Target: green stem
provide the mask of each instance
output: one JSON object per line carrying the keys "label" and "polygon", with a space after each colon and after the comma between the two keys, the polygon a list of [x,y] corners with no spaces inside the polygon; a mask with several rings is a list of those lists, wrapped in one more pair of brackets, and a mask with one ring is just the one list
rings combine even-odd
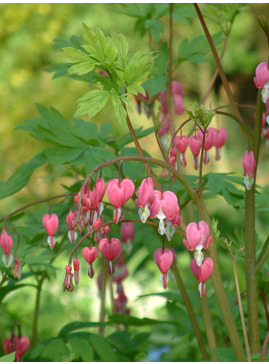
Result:
{"label": "green stem", "polygon": [[[203,98],[202,99],[201,104],[204,105],[209,96],[212,90],[216,79],[218,74],[218,68],[216,68],[216,69],[210,83],[208,88]],[[223,48],[220,57],[220,61],[222,61],[227,45],[228,37],[228,33],[225,38]]]}
{"label": "green stem", "polygon": [[170,3],[169,6],[169,49],[168,70],[168,82],[167,103],[168,114],[169,124],[169,129],[171,140],[172,143],[172,138],[175,132],[174,116],[173,107],[172,86],[171,87],[172,77],[172,54],[173,28],[173,19],[172,15],[173,11],[173,4]]}
{"label": "green stem", "polygon": [[7,219],[16,214],[26,209],[27,208],[37,204],[42,203],[55,199],[69,196],[70,195],[76,195],[76,193],[64,193],[66,194],[61,194],[49,197],[50,198],[41,199],[25,205],[18,209],[5,216],[2,218],[0,218],[0,222],[7,220]]}
{"label": "green stem", "polygon": [[223,284],[221,276],[217,257],[217,253],[216,244],[212,227],[210,218],[203,202],[200,202],[199,207],[200,215],[204,221],[206,221],[210,229],[210,233],[213,237],[211,244],[208,250],[209,255],[213,261],[214,267],[213,272],[211,276],[211,280],[216,296],[222,315],[224,323],[234,351],[236,356],[237,361],[245,361],[245,355],[244,351],[231,310],[227,297]]}
{"label": "green stem", "polygon": [[255,186],[257,169],[258,163],[260,142],[262,113],[263,111],[263,106],[260,89],[257,98],[256,117],[253,136],[250,141],[256,163],[256,167],[254,175],[254,181],[251,190],[245,190],[245,261],[246,283],[247,296],[248,318],[248,323],[250,343],[251,353],[260,353],[260,338],[259,333],[258,310],[257,283],[257,278],[254,272],[256,264],[255,237]]}
{"label": "green stem", "polygon": [[[103,258],[102,265],[102,269],[101,286],[100,297],[101,301],[100,310],[100,317],[99,321],[100,323],[104,323],[105,319],[105,305],[106,287],[106,276],[107,268],[104,260]],[[99,329],[99,335],[104,335],[104,326],[100,326]]]}
{"label": "green stem", "polygon": [[[126,107],[124,103],[122,102],[123,105],[125,109],[127,116],[127,124],[131,135],[134,142],[136,148],[138,152],[141,157],[145,157],[144,153],[137,138],[131,123]],[[152,179],[155,185],[158,190],[161,190],[159,183],[150,167],[149,168],[149,172]],[[145,167],[147,168],[147,166],[145,163]]]}
{"label": "green stem", "polygon": [[229,254],[232,260],[233,267],[234,271],[235,281],[236,285],[237,295],[239,307],[241,320],[244,337],[246,349],[247,354],[248,362],[251,362],[251,357],[249,343],[247,333],[244,316],[243,310],[241,297],[237,274],[235,260],[231,254]]}
{"label": "green stem", "polygon": [[192,305],[187,294],[186,290],[181,277],[178,269],[174,261],[171,268],[171,270],[174,274],[179,288],[181,293],[189,315],[193,328],[195,332],[200,350],[204,360],[208,361],[209,358],[207,353],[205,349],[205,343],[198,324],[195,314],[193,310]]}
{"label": "green stem", "polygon": [[[194,6],[198,15],[198,17],[203,28],[205,34],[207,38],[209,44],[219,72],[225,91],[229,99],[232,108],[236,117],[243,122],[242,118],[235,101],[225,74],[220,60],[213,41],[211,36],[208,30],[207,26],[199,8],[198,4],[194,4]],[[244,130],[241,129],[243,135],[247,140],[247,136]]]}
{"label": "green stem", "polygon": [[269,340],[269,329],[265,338],[264,343],[262,347],[261,353],[259,361],[262,362],[264,361],[267,353],[266,350]]}
{"label": "green stem", "polygon": [[41,291],[43,283],[46,277],[46,272],[44,272],[41,278],[38,282],[36,295],[34,313],[33,317],[32,330],[32,335],[31,346],[33,347],[37,344],[38,338],[38,325],[39,313],[40,303]]}
{"label": "green stem", "polygon": [[218,358],[214,352],[214,349],[217,347],[215,334],[210,313],[207,297],[205,295],[204,297],[200,299],[201,303],[202,310],[203,320],[205,327],[206,334],[210,352],[210,356],[212,361],[218,361]]}

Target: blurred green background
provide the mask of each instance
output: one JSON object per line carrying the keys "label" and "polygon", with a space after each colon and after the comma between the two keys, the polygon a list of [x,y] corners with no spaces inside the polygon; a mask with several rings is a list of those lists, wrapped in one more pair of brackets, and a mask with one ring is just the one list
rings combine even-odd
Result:
{"label": "blurred green background", "polygon": [[[1,136],[0,151],[1,160],[0,181],[6,181],[23,162],[27,162],[46,146],[22,131],[12,129],[21,124],[23,120],[37,116],[36,103],[56,108],[70,121],[76,110],[76,100],[87,91],[87,84],[65,77],[53,79],[53,74],[45,71],[60,60],[59,51],[52,47],[55,38],[69,39],[72,34],[81,35],[83,22],[90,27],[100,26],[106,34],[111,30],[125,34],[132,52],[141,49],[148,49],[148,36],[141,37],[134,29],[135,19],[116,12],[121,6],[116,4],[0,4],[0,57],[1,61],[0,74],[1,83],[0,94],[0,132]],[[268,4],[249,4],[249,8],[238,15],[228,41],[227,49],[223,61],[223,66],[238,104],[255,104],[257,92],[253,80],[256,65],[268,58],[267,41],[254,16],[256,10],[268,15],[269,9]],[[42,338],[57,334],[62,325],[74,320],[92,320],[97,321],[99,312],[96,283],[92,281],[90,289],[87,275],[82,280],[82,284],[73,295],[62,294],[61,287],[63,274],[62,270],[55,281],[46,284],[42,300],[40,328]],[[139,265],[134,258],[129,267],[131,274],[126,283],[126,289],[132,313],[143,316],[157,317],[164,314],[163,305],[165,301],[161,298],[151,298],[135,301],[137,295],[161,290],[159,278],[156,279],[156,268],[152,260],[143,266],[143,270],[132,272]],[[74,183],[74,179],[67,180],[59,177],[57,171],[46,165],[35,171],[29,184],[17,194],[0,201],[0,206],[3,216],[25,204],[40,198],[63,192],[61,183]],[[198,64],[184,62],[175,70],[173,78],[182,83],[185,96],[184,105],[190,108],[195,98],[199,102],[207,88],[215,68],[214,61]],[[204,168],[204,172],[230,172],[235,171],[237,176],[242,176],[242,155],[248,144],[242,139],[238,139],[239,131],[237,125],[230,120],[221,117],[214,120],[214,126],[218,125],[228,127],[228,139],[222,154],[222,160],[217,163],[212,159],[211,163]],[[1,326],[2,336],[14,319],[18,319],[25,325],[23,334],[30,334],[30,324],[33,307],[31,288],[26,288],[19,301],[24,303],[22,308],[15,299],[16,292],[10,295],[2,307],[5,317]],[[236,211],[226,203],[222,197],[208,200],[211,215],[220,220],[220,228],[223,234],[233,233],[236,228],[240,237],[240,225],[243,221],[242,211]],[[174,21],[174,54],[176,54],[180,41],[185,38],[191,39],[202,34],[201,26],[196,18],[188,24]],[[264,140],[261,145],[261,158],[257,181],[260,186],[266,187],[269,181],[268,152]],[[115,122],[115,116],[106,109],[93,118],[97,124],[108,121],[113,124],[113,132],[117,137],[124,133]],[[216,87],[208,102],[214,107],[228,103],[219,78]],[[259,247],[268,234],[268,212],[257,215],[257,230],[260,234]],[[151,120],[134,112],[131,116],[134,125],[148,127],[152,125]],[[142,144],[153,155],[159,156],[153,137],[144,139]],[[189,257],[187,253],[182,253],[181,261],[187,272],[182,274],[184,279],[194,282],[188,271]],[[242,114],[247,123],[253,124],[253,111],[243,109]],[[168,16],[161,19],[166,29],[161,41],[168,39]],[[239,273],[240,283],[244,289],[244,269],[239,263]],[[218,26],[207,19],[209,28],[213,33],[219,31]],[[189,154],[187,173],[195,174]],[[225,266],[230,263],[225,254],[221,254],[221,264]],[[175,119],[178,125],[188,117],[184,114]],[[140,230],[136,236],[137,242],[142,241],[143,235]],[[60,268],[65,262],[64,258],[55,264]],[[52,311],[57,320],[52,324],[50,320]],[[226,272],[227,277],[233,282],[233,275]],[[152,275],[156,284],[152,284]]]}

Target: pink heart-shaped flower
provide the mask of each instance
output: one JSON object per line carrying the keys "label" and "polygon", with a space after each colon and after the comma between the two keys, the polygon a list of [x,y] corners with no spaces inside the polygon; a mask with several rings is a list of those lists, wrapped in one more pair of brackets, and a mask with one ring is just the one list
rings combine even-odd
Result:
{"label": "pink heart-shaped flower", "polygon": [[205,282],[210,276],[213,270],[213,262],[210,257],[206,257],[203,261],[200,267],[197,264],[195,259],[192,259],[190,265],[192,272],[197,279],[198,280],[201,282]]}
{"label": "pink heart-shaped flower", "polygon": [[85,247],[82,249],[82,253],[84,257],[89,264],[92,264],[94,262],[97,257],[99,252],[97,248],[95,247],[90,247],[92,248],[86,247]]}
{"label": "pink heart-shaped flower", "polygon": [[110,240],[107,238],[103,238],[105,239],[100,240],[99,244],[99,248],[104,257],[110,261],[117,257],[121,252],[121,243],[119,239],[115,238],[113,238]]}
{"label": "pink heart-shaped flower", "polygon": [[42,219],[42,221],[44,228],[49,236],[53,236],[56,232],[59,224],[59,222],[58,218],[56,214],[50,214],[52,215],[46,214],[45,214]]}
{"label": "pink heart-shaped flower", "polygon": [[154,255],[154,259],[161,273],[167,273],[171,266],[173,261],[173,255],[171,251],[172,250],[159,248],[155,251]]}

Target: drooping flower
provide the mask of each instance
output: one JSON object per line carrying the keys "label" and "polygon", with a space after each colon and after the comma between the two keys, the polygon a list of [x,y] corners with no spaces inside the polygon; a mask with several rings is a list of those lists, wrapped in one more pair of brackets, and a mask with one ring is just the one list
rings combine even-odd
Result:
{"label": "drooping flower", "polygon": [[63,291],[68,290],[66,291],[72,292],[74,288],[72,280],[73,275],[72,271],[72,267],[68,265],[66,265],[65,268],[66,273],[63,284]]}
{"label": "drooping flower", "polygon": [[132,246],[131,244],[134,239],[134,226],[132,222],[126,222],[121,224],[121,240],[123,244],[122,246],[124,250],[127,254],[129,254],[132,248]]}
{"label": "drooping flower", "polygon": [[255,85],[257,88],[262,89],[264,86],[269,80],[269,66],[267,62],[261,62],[256,68],[254,80]]}
{"label": "drooping flower", "polygon": [[227,131],[225,128],[221,128],[218,130],[216,130],[216,138],[213,145],[216,147],[216,153],[215,158],[216,160],[220,160],[221,154],[221,150],[220,148],[225,144],[227,137]]}
{"label": "drooping flower", "polygon": [[113,238],[109,240],[108,238],[103,238],[99,243],[99,248],[104,257],[109,261],[109,273],[112,274],[114,273],[114,267],[112,263],[112,260],[116,258],[121,252],[121,243],[119,239],[115,238]]}
{"label": "drooping flower", "polygon": [[187,136],[183,135],[184,136],[175,136],[174,139],[174,144],[175,146],[178,150],[180,154],[180,160],[182,165],[185,166],[186,166],[187,163],[185,155],[185,152],[188,145],[189,141]]}
{"label": "drooping flower", "polygon": [[90,247],[92,248],[86,247],[85,246],[82,250],[82,253],[84,257],[89,264],[88,272],[88,276],[91,278],[93,278],[94,274],[94,270],[93,269],[92,264],[95,260],[97,257],[99,253],[98,249],[95,247]]}
{"label": "drooping flower", "polygon": [[55,245],[56,241],[54,236],[58,228],[59,222],[57,215],[53,213],[54,214],[48,215],[50,214],[45,214],[42,219],[42,221],[44,228],[46,231],[48,235],[47,243],[48,243],[51,249],[53,249]]}
{"label": "drooping flower", "polygon": [[20,360],[22,356],[27,350],[30,344],[30,340],[25,336],[18,337],[17,335],[13,334],[10,338],[6,338],[3,342],[3,347],[7,354],[9,354],[15,351],[15,357],[14,361],[16,362],[20,361]]}
{"label": "drooping flower", "polygon": [[243,160],[244,176],[244,182],[247,190],[249,190],[251,189],[254,182],[254,174],[256,165],[256,161],[255,161],[253,152],[251,151],[245,151],[244,153]]}
{"label": "drooping flower", "polygon": [[80,265],[79,260],[76,256],[73,261],[74,272],[75,280],[76,285],[78,285],[80,278]]}
{"label": "drooping flower", "polygon": [[118,284],[122,282],[128,275],[129,273],[127,268],[125,264],[124,263],[124,256],[122,256],[122,257],[116,265],[115,267],[115,271],[112,278],[113,281],[118,283]]}
{"label": "drooping flower", "polygon": [[199,156],[202,145],[201,141],[195,136],[192,135],[189,139],[189,146],[191,150],[194,157],[193,159],[194,163],[194,168],[197,170],[199,168],[200,162]]}
{"label": "drooping flower", "polygon": [[102,204],[103,197],[105,193],[105,183],[103,179],[101,178],[97,178],[95,182],[94,189],[92,190],[96,193],[98,202],[96,211],[96,215],[97,215],[94,220],[100,216],[103,211],[103,202]]}
{"label": "drooping flower", "polygon": [[195,251],[194,256],[195,259],[198,266],[201,266],[203,259],[204,255],[203,254],[202,249],[208,249],[210,245],[213,238],[213,236],[209,236],[209,229],[208,224],[204,221],[200,221],[199,223],[193,222],[189,223],[186,229],[186,236],[187,240],[183,239],[183,242],[186,248],[190,251]]}
{"label": "drooping flower", "polygon": [[209,161],[209,151],[212,147],[213,146],[214,138],[215,137],[214,132],[212,134],[212,127],[210,131],[206,130],[204,131],[198,130],[196,134],[196,138],[201,141],[201,145],[202,147],[203,139],[204,137],[204,152],[205,150],[204,158],[204,162],[206,165]]}
{"label": "drooping flower", "polygon": [[157,217],[160,220],[159,225],[158,231],[162,236],[165,232],[164,219],[173,220],[178,213],[179,212],[179,208],[177,196],[171,191],[166,191],[162,193],[158,190],[154,190],[153,199],[151,204],[149,207],[150,213],[150,217],[153,218]]}
{"label": "drooping flower", "polygon": [[123,179],[120,183],[119,179],[111,179],[107,184],[107,194],[108,198],[113,206],[115,207],[113,217],[114,222],[118,223],[118,222],[122,216],[122,208],[121,208],[132,196],[134,192],[135,188],[134,183],[129,179]]}
{"label": "drooping flower", "polygon": [[4,254],[2,257],[2,259],[6,267],[9,267],[11,264],[13,260],[13,255],[11,254],[11,250],[13,245],[13,241],[11,237],[6,231],[7,230],[3,229],[0,236],[0,245],[2,248],[4,252]]}
{"label": "drooping flower", "polygon": [[19,279],[21,279],[21,271],[20,262],[18,258],[16,257],[15,256],[14,262],[14,266],[12,270],[13,277]]}
{"label": "drooping flower", "polygon": [[74,243],[76,241],[77,237],[77,232],[75,230],[75,214],[70,210],[66,218],[66,220],[69,230],[68,234],[68,238],[71,243]]}
{"label": "drooping flower", "polygon": [[204,283],[210,276],[213,270],[213,262],[211,258],[207,257],[203,260],[201,267],[200,265],[199,267],[195,259],[192,259],[190,265],[192,272],[199,282],[200,282],[198,287],[200,295],[202,298],[205,294],[205,283]]}
{"label": "drooping flower", "polygon": [[261,96],[262,94],[262,100],[265,104],[267,102],[269,95],[269,64],[266,62],[261,62],[256,68],[254,80],[255,85],[258,89],[262,89]]}
{"label": "drooping flower", "polygon": [[163,249],[159,248],[155,251],[154,255],[154,259],[158,267],[162,274],[161,277],[161,281],[164,289],[166,289],[168,280],[167,273],[169,270],[172,264],[173,260],[173,255],[170,249]]}
{"label": "drooping flower", "polygon": [[152,201],[153,196],[154,186],[153,181],[151,177],[149,177],[143,179],[137,191],[137,198],[135,201],[136,205],[140,208],[138,212],[142,223],[145,223],[150,214],[149,207]]}

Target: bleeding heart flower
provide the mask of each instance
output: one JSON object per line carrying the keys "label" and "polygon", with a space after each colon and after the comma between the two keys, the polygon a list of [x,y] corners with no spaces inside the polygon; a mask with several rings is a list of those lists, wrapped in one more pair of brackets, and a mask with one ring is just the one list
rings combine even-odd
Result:
{"label": "bleeding heart flower", "polygon": [[151,177],[149,177],[143,179],[137,191],[137,198],[135,201],[136,204],[139,209],[138,213],[142,222],[145,223],[150,214],[149,207],[152,201],[154,188],[154,185]]}
{"label": "bleeding heart flower", "polygon": [[110,240],[107,238],[103,238],[99,243],[99,248],[104,257],[109,261],[109,270],[110,274],[113,274],[114,272],[114,268],[112,262],[112,260],[116,258],[121,252],[121,242],[117,238],[113,238]]}
{"label": "bleeding heart flower", "polygon": [[256,164],[256,162],[254,158],[254,155],[252,151],[245,151],[244,154],[243,159],[244,177],[245,175],[244,182],[247,190],[250,190],[254,182],[254,175]]}
{"label": "bleeding heart flower", "polygon": [[14,278],[21,279],[21,271],[20,262],[18,258],[16,257],[15,256],[14,262],[14,266],[12,270],[12,275],[13,273]]}
{"label": "bleeding heart flower", "polygon": [[111,179],[107,184],[107,195],[110,201],[115,208],[114,211],[113,218],[114,222],[118,223],[118,222],[122,216],[122,208],[121,210],[122,205],[126,203],[132,196],[134,192],[135,188],[134,183],[129,179],[125,179],[120,182],[118,179]]}
{"label": "bleeding heart flower", "polygon": [[63,291],[68,290],[66,291],[72,292],[74,288],[72,280],[73,275],[72,272],[72,267],[68,265],[66,265],[65,268],[66,273],[63,284]]}
{"label": "bleeding heart flower", "polygon": [[[205,153],[204,158],[204,162],[206,165],[209,161],[209,150],[212,148],[214,140],[215,135],[214,131],[212,134],[212,127],[210,132],[209,130],[204,131],[198,130],[196,134],[196,138],[201,141],[201,145],[202,147],[203,139],[204,137],[204,147]],[[205,138],[204,136],[205,134]]]}
{"label": "bleeding heart flower", "polygon": [[196,260],[194,259],[191,260],[190,267],[194,275],[200,283],[199,286],[199,292],[201,297],[203,297],[205,293],[205,287],[204,283],[210,276],[213,270],[213,262],[210,257],[206,257],[203,262],[201,266],[198,266]]}
{"label": "bleeding heart flower", "polygon": [[158,190],[154,190],[153,199],[152,203],[149,207],[150,213],[150,217],[153,218],[158,217],[160,221],[159,223],[159,227],[158,231],[162,236],[165,232],[164,219],[166,218],[169,220],[171,220],[178,214],[179,210],[178,200],[176,195],[172,192],[170,191],[166,191],[162,193]]}
{"label": "bleeding heart flower", "polygon": [[122,247],[124,251],[128,254],[129,254],[132,248],[132,246],[131,244],[134,239],[134,234],[135,234],[134,230],[134,226],[132,222],[126,222],[121,224],[121,239],[122,243],[124,243]]}
{"label": "bleeding heart flower", "polygon": [[25,336],[19,337],[14,334],[9,338],[6,338],[3,342],[3,347],[7,354],[11,353],[15,351],[15,360],[13,361],[17,362],[20,361],[21,356],[26,352],[29,346],[30,342],[30,340]]}
{"label": "bleeding heart flower", "polygon": [[261,62],[256,68],[256,72],[255,70],[256,75],[254,78],[254,82],[256,87],[260,89],[262,89],[264,86],[269,80],[269,66],[267,62]]}
{"label": "bleeding heart flower", "polygon": [[187,240],[183,239],[183,242],[186,248],[191,251],[195,251],[194,257],[198,266],[201,266],[203,259],[204,256],[202,252],[202,249],[208,249],[210,245],[213,238],[213,236],[209,236],[209,229],[208,224],[204,221],[200,221],[199,223],[193,222],[189,223],[186,229],[186,234]]}
{"label": "bleeding heart flower", "polygon": [[216,138],[214,144],[214,145],[216,148],[216,152],[215,159],[218,160],[220,159],[221,155],[221,150],[220,148],[225,144],[227,137],[227,132],[225,128],[222,128],[217,131],[216,129]]}
{"label": "bleeding heart flower", "polygon": [[194,166],[196,170],[199,168],[200,161],[199,158],[200,148],[201,150],[202,145],[201,141],[195,136],[191,136],[189,139],[189,146],[193,154],[194,158]]}
{"label": "bleeding heart flower", "polygon": [[80,278],[80,265],[79,260],[76,256],[73,261],[74,273],[75,277],[75,281],[76,285],[78,285]]}
{"label": "bleeding heart flower", "polygon": [[94,270],[93,269],[92,264],[95,260],[97,257],[99,253],[98,249],[95,247],[90,247],[92,248],[86,247],[85,246],[82,250],[82,253],[84,257],[89,264],[88,274],[90,278],[93,278],[94,274]]}
{"label": "bleeding heart flower", "polygon": [[185,155],[185,152],[188,145],[189,141],[187,136],[183,135],[184,136],[175,136],[174,139],[174,144],[175,146],[178,150],[180,154],[180,160],[182,165],[185,166],[186,166],[187,163]]}
{"label": "bleeding heart flower", "polygon": [[46,231],[48,235],[47,243],[48,243],[51,249],[53,249],[55,245],[56,241],[54,235],[56,232],[58,228],[59,222],[58,218],[56,214],[50,214],[52,215],[46,214],[45,214],[42,219],[42,221],[44,228]]}
{"label": "bleeding heart flower", "polygon": [[6,231],[7,230],[3,229],[0,236],[0,245],[2,248],[4,252],[4,254],[2,257],[2,259],[6,267],[9,267],[11,264],[13,260],[13,255],[11,255],[11,250],[13,245],[13,241],[11,237]]}
{"label": "bleeding heart flower", "polygon": [[163,285],[163,288],[166,289],[168,280],[167,277],[167,273],[169,270],[172,264],[173,260],[173,255],[171,251],[172,250],[159,248],[155,251],[154,255],[154,259],[158,267],[162,274],[161,277],[161,281]]}

